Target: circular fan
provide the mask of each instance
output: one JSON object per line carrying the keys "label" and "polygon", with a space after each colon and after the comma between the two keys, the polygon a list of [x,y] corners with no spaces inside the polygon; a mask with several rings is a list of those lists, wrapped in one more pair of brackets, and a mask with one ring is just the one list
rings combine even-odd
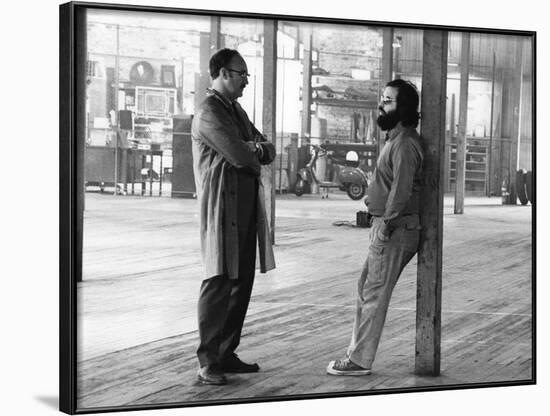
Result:
{"label": "circular fan", "polygon": [[149,62],[145,61],[139,61],[132,66],[130,73],[130,80],[134,83],[138,85],[149,85],[153,80],[154,74],[154,70],[152,66]]}

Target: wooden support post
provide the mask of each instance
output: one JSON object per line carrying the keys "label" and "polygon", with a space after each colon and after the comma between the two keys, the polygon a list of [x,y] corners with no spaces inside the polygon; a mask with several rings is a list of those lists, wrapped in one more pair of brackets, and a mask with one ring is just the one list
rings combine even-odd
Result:
{"label": "wooden support post", "polygon": [[[379,96],[382,96],[386,83],[392,80],[394,76],[393,73],[393,48],[394,28],[382,28],[382,35],[383,40],[382,49],[382,59],[381,66]],[[378,133],[378,153],[379,155],[384,144],[384,133],[379,129],[377,129]]]}
{"label": "wooden support post", "polygon": [[496,67],[495,97],[493,98],[494,106],[493,129],[493,153],[491,177],[493,181],[492,188],[495,194],[501,196],[501,187],[503,179],[503,154],[502,125],[503,119],[502,115],[503,107],[504,76],[502,68]]}
{"label": "wooden support post", "polygon": [[448,33],[444,31],[424,30],[423,41],[423,68],[421,105],[422,113],[421,134],[425,142],[425,164],[426,184],[422,191],[420,211],[422,230],[418,258],[417,283],[416,348],[415,351],[415,373],[419,375],[440,375],[441,318],[441,297],[443,218],[443,171],[444,167],[445,131]]}
{"label": "wooden support post", "polygon": [[293,191],[296,183],[298,168],[298,133],[291,133],[290,138],[290,144],[288,150],[288,166],[287,166],[289,186],[289,191]]}
{"label": "wooden support post", "polygon": [[452,144],[454,135],[455,127],[455,94],[451,94],[450,124],[449,133],[446,137],[445,157],[444,174],[444,192],[450,192],[451,188],[451,158]]}
{"label": "wooden support post", "polygon": [[311,113],[312,91],[311,85],[312,67],[312,30],[310,25],[303,25],[301,38],[303,39],[303,72],[302,95],[302,112],[301,135],[302,139],[310,137],[311,131]]}
{"label": "wooden support post", "polygon": [[185,60],[184,58],[181,58],[181,63],[180,61],[181,67],[181,71],[180,84],[182,93],[181,94],[181,100],[179,104],[180,108],[181,109],[176,112],[178,113],[182,112],[185,107],[185,98],[183,92],[184,88]]}
{"label": "wooden support post", "polygon": [[518,168],[519,144],[519,139],[521,131],[521,104],[523,69],[523,39],[520,37],[515,38],[514,51],[511,67],[513,71],[510,96],[510,104],[512,111],[512,116],[510,132],[510,152],[509,173],[510,193],[508,203],[515,205],[517,201],[516,172]]}
{"label": "wooden support post", "polygon": [[201,33],[199,41],[199,64],[200,72],[195,74],[194,107],[196,111],[204,100],[206,96],[206,90],[210,85],[209,71],[210,45],[209,40],[211,36],[207,33]]}
{"label": "wooden support post", "polygon": [[[385,84],[393,79],[393,48],[394,28],[382,28],[382,35],[383,39],[382,50],[381,77],[381,88],[383,88]],[[380,91],[381,94],[383,91]]]}
{"label": "wooden support post", "polygon": [[455,94],[452,94],[452,101],[451,106],[452,104],[451,115],[451,121],[450,132],[451,138],[455,136],[456,122],[456,98]]}
{"label": "wooden support post", "polygon": [[221,36],[221,18],[218,16],[211,16],[210,23],[210,33],[201,33],[199,43],[199,63],[200,73],[195,75],[195,91],[194,98],[195,110],[202,102],[206,96],[206,89],[210,86],[211,82],[209,72],[209,60],[213,53],[220,49],[222,43]]}
{"label": "wooden support post", "polygon": [[495,86],[496,60],[496,55],[493,50],[492,72],[491,81],[491,95],[490,116],[489,143],[487,152],[488,158],[488,162],[486,178],[486,196],[490,197],[492,193],[493,186],[492,185],[492,171],[493,149],[493,133],[494,106]]}
{"label": "wooden support post", "polygon": [[[276,96],[277,74],[277,20],[264,19],[263,72],[263,115],[262,120],[263,132],[267,139],[277,148],[276,129]],[[269,166],[271,167],[262,169],[262,181],[264,185],[266,212],[270,214],[270,226],[272,243],[275,243],[275,181],[275,165],[274,163]]]}
{"label": "wooden support post", "polygon": [[358,113],[354,112],[351,114],[350,121],[350,134],[349,138],[351,143],[353,143],[357,141],[358,121]]}
{"label": "wooden support post", "polygon": [[118,158],[119,140],[120,128],[119,111],[120,105],[119,101],[120,87],[120,25],[116,24],[116,44],[115,67],[114,107],[114,111],[116,119],[116,124],[114,138],[115,142],[114,149],[114,176],[113,174],[114,189],[113,194],[117,195],[118,184],[119,180],[118,175]]}
{"label": "wooden support post", "polygon": [[296,32],[295,36],[294,51],[294,58],[295,60],[299,60],[300,58],[300,48],[301,36],[301,32],[299,27],[294,28]]}
{"label": "wooden support post", "polygon": [[456,158],[455,167],[456,165],[454,211],[455,214],[463,214],[464,210],[466,167],[465,159],[467,144],[467,120],[468,98],[469,74],[470,48],[470,33],[466,32],[462,32],[461,54],[460,63],[460,85],[459,108],[459,123],[456,144]]}
{"label": "wooden support post", "polygon": [[222,41],[221,30],[221,17],[217,16],[211,16],[210,21],[210,56],[219,49],[223,47]]}
{"label": "wooden support post", "polygon": [[396,47],[398,48],[395,48],[395,58],[393,63],[394,71],[394,78],[396,79],[400,79],[403,75],[401,70],[400,53],[400,47]]}

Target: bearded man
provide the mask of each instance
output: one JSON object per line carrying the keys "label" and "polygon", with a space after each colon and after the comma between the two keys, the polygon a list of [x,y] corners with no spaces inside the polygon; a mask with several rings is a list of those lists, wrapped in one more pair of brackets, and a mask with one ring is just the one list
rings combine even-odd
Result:
{"label": "bearded man", "polygon": [[368,189],[368,211],[373,217],[367,258],[359,280],[355,319],[350,344],[347,351],[346,358],[329,362],[327,369],[328,374],[340,376],[361,376],[370,374],[382,332],[392,292],[402,271],[418,251],[420,223],[419,218],[419,195],[422,179],[423,150],[420,138],[416,130],[419,118],[418,110],[419,100],[418,93],[414,85],[400,78],[387,83],[380,101],[377,123],[382,130],[387,132],[385,144],[379,155],[373,177]]}

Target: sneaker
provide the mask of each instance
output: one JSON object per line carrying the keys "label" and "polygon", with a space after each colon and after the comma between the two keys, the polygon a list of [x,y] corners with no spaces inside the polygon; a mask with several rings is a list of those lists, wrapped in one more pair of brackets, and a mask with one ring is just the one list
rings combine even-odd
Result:
{"label": "sneaker", "polygon": [[328,374],[332,375],[341,376],[362,376],[371,374],[371,369],[361,367],[354,363],[348,358],[343,360],[339,360],[331,361],[328,366],[326,370]]}

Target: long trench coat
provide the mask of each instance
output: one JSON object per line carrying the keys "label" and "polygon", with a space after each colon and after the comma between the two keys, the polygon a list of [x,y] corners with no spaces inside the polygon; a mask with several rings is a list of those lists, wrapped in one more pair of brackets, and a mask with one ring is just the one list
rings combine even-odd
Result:
{"label": "long trench coat", "polygon": [[[269,225],[266,215],[263,188],[260,177],[261,165],[271,163],[275,157],[275,147],[263,137],[249,120],[245,112],[238,103],[232,103],[216,91],[209,89],[209,94],[201,104],[192,122],[192,146],[194,174],[199,204],[201,249],[202,259],[205,266],[205,279],[220,275],[227,274],[230,279],[237,279],[239,274],[239,247],[237,223],[237,170],[256,176],[258,180],[257,211],[256,222],[258,250],[257,265],[262,273],[276,268],[271,243]],[[261,150],[260,155],[249,150],[246,141],[255,141],[260,143]]]}

